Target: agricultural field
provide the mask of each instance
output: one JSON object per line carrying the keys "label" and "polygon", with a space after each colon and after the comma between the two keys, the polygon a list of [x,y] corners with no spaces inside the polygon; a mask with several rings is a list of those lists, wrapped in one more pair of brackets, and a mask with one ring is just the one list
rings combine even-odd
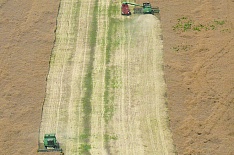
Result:
{"label": "agricultural field", "polygon": [[162,33],[159,20],[156,16],[150,15],[135,15],[130,18],[125,16],[121,16],[119,12],[119,2],[111,3],[104,1],[95,1],[91,0],[79,1],[76,0],[72,1],[61,1],[57,22],[56,38],[55,45],[52,52],[50,63],[50,69],[47,81],[46,99],[43,107],[42,120],[40,131],[40,143],[43,143],[43,137],[45,133],[55,133],[65,154],[174,154],[174,149],[171,133],[169,129],[169,124],[165,97],[166,89],[163,72]]}
{"label": "agricultural field", "polygon": [[[232,73],[234,69],[234,34],[234,23],[233,0],[220,1],[216,0],[182,1],[149,0],[153,7],[159,7],[161,14],[151,15],[133,14],[129,16],[121,16],[121,0],[48,0],[0,0],[0,126],[0,155],[7,155],[58,155],[58,152],[37,153],[37,149],[43,145],[43,137],[45,133],[55,133],[62,149],[66,155],[78,154],[123,155],[141,154],[152,155],[170,154],[189,155],[207,154],[228,155],[234,154],[234,92],[234,79]],[[134,3],[142,4],[145,0],[133,0]],[[132,11],[134,6],[129,6]]]}

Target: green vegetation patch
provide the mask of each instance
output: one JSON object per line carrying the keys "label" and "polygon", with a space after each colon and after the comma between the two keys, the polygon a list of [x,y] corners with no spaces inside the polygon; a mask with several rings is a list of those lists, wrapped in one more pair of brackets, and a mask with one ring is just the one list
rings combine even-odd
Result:
{"label": "green vegetation patch", "polygon": [[196,31],[198,32],[204,30],[214,30],[219,28],[224,25],[228,21],[222,20],[218,20],[214,19],[213,21],[206,23],[201,23],[195,24],[195,21],[187,17],[183,17],[178,19],[177,18],[177,23],[173,26],[173,30],[179,32],[192,31]]}
{"label": "green vegetation patch", "polygon": [[79,152],[80,154],[84,154],[91,155],[89,151],[90,151],[91,147],[91,145],[89,144],[84,143],[86,144],[81,144],[79,148]]}
{"label": "green vegetation patch", "polygon": [[107,45],[105,51],[106,52],[105,59],[106,68],[105,73],[105,81],[104,102],[104,111],[105,129],[104,142],[106,151],[107,151],[109,155],[110,151],[110,146],[109,144],[110,140],[116,140],[118,136],[108,134],[108,130],[107,126],[109,122],[112,118],[114,114],[114,92],[117,87],[119,87],[120,83],[118,82],[118,78],[116,77],[117,67],[112,65],[111,64],[111,57],[114,53],[117,48],[120,44],[121,39],[122,38],[118,37],[119,28],[122,23],[121,19],[116,18],[119,14],[119,6],[115,4],[111,4],[108,9],[108,13],[109,23],[107,35]]}
{"label": "green vegetation patch", "polygon": [[105,79],[105,83],[104,102],[104,119],[107,124],[112,117],[113,117],[114,111],[114,96],[112,92],[111,91],[113,83],[113,79],[114,77],[112,76],[115,69],[114,70],[113,66],[110,66],[111,54],[114,50],[120,43],[120,39],[116,39],[116,37],[115,37],[118,31],[118,28],[121,23],[122,22],[118,19],[114,18],[115,17],[118,15],[119,11],[119,7],[115,5],[111,5],[108,9],[109,25],[109,27],[107,37],[106,57],[106,64]]}
{"label": "green vegetation patch", "polygon": [[117,135],[113,135],[105,134],[104,137],[105,142],[109,142],[111,140],[117,140],[118,139]]}
{"label": "green vegetation patch", "polygon": [[188,51],[192,48],[190,47],[193,47],[193,45],[177,45],[179,46],[175,46],[170,49],[172,49],[176,52],[181,51]]}

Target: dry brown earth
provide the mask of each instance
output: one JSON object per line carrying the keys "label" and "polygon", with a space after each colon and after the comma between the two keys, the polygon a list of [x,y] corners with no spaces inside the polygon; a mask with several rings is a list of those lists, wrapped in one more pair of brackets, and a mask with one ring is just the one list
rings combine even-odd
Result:
{"label": "dry brown earth", "polygon": [[[220,1],[216,0],[211,1],[207,0],[191,1],[193,0],[183,1],[175,0],[177,1],[158,1],[160,6],[164,41],[164,59],[166,80],[168,91],[168,103],[174,142],[176,145],[179,154],[206,154],[229,155],[234,154],[234,149],[233,145],[234,139],[234,80],[233,76],[234,64],[234,50],[233,46],[234,42],[234,15],[233,11],[234,4],[233,0]],[[200,31],[192,30],[187,30],[185,33],[172,28],[178,24],[177,20],[184,17],[193,20],[192,26],[197,27],[200,23],[209,29],[205,30],[203,27]],[[223,25],[213,21],[225,21]]]}
{"label": "dry brown earth", "polygon": [[[234,4],[233,0],[228,0],[223,2],[215,0],[211,2],[207,0],[193,1],[163,1],[161,0],[157,2],[150,1],[160,7],[163,33],[164,47],[164,58],[167,88],[168,104],[174,141],[177,147],[178,154],[234,154],[232,145],[234,141],[233,135],[234,131],[233,108],[233,86],[234,80],[232,76],[232,72],[234,68],[233,41],[233,23],[234,17],[232,9]],[[50,55],[53,45],[55,24],[58,7],[58,2],[54,1],[33,1],[0,0],[0,45],[1,49],[0,54],[0,83],[1,89],[0,96],[0,154],[35,154],[37,147],[38,137],[38,133],[41,117],[41,109],[45,94],[46,78],[48,71]],[[172,27],[176,25],[178,19],[184,17],[188,17],[197,23],[208,24],[214,20],[225,21],[223,26],[217,26],[215,30],[202,31],[198,32],[190,30],[185,32],[173,31]]]}
{"label": "dry brown earth", "polygon": [[54,34],[58,5],[58,1],[34,0],[24,0],[20,1],[14,0],[1,0],[0,3],[0,89],[1,87],[0,96],[0,155],[36,154],[38,139],[38,131],[41,120],[41,109],[45,94],[46,78],[48,71],[50,55],[54,40]]}

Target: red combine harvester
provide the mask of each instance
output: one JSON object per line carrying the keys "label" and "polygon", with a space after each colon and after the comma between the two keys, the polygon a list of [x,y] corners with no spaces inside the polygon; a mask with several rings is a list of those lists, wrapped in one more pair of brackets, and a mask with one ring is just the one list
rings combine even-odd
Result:
{"label": "red combine harvester", "polygon": [[128,4],[122,3],[122,5],[121,10],[122,10],[121,14],[124,15],[131,15],[131,14]]}

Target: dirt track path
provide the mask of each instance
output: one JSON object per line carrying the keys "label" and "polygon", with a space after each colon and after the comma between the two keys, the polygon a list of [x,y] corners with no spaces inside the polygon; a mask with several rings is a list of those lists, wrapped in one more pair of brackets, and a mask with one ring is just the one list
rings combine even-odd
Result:
{"label": "dirt track path", "polygon": [[65,154],[136,154],[173,154],[173,148],[170,131],[168,130],[166,102],[165,95],[165,85],[163,77],[162,46],[160,22],[155,16],[149,15],[135,15],[130,18],[119,15],[119,4],[104,1],[106,0],[82,0],[62,1],[58,19],[58,27],[56,33],[56,40],[54,49],[51,58],[50,71],[48,77],[47,94],[44,105],[43,110],[42,122],[40,130],[40,143],[43,143],[43,135],[46,133],[56,133],[58,139]]}

